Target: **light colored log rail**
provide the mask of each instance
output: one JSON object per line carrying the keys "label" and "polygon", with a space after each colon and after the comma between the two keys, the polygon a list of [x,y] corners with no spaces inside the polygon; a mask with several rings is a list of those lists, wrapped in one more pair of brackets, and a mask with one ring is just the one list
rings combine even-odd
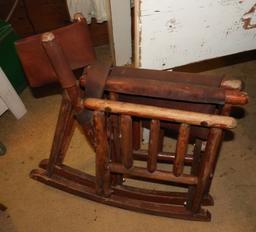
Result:
{"label": "light colored log rail", "polygon": [[116,101],[96,99],[92,98],[89,98],[84,101],[84,106],[89,109],[102,111],[122,114],[140,117],[156,119],[161,120],[172,121],[180,123],[186,123],[192,125],[202,126],[206,127],[225,128],[232,128],[236,127],[237,123],[235,119],[231,117],[216,115],[206,114],[180,110],[169,109],[161,107],[150,106],[138,104],[128,103]]}

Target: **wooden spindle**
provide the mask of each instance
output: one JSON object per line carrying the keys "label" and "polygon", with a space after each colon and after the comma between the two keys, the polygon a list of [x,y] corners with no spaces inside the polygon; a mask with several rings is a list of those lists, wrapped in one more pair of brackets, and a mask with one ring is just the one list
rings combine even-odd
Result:
{"label": "wooden spindle", "polygon": [[[122,163],[120,138],[120,126],[119,115],[115,114],[113,114],[110,116],[111,120],[111,124],[113,136],[113,140],[111,143],[111,158],[112,162]],[[121,185],[123,181],[123,175],[114,173],[113,175],[112,173],[112,184],[115,185]],[[119,97],[117,93],[111,92],[109,94],[109,98],[114,101],[118,101]]]}
{"label": "wooden spindle", "polygon": [[188,144],[190,127],[188,124],[182,123],[179,130],[179,134],[178,139],[176,145],[176,154],[174,163],[173,168],[173,172],[175,176],[179,176],[182,174],[184,166],[184,157],[187,150],[187,146]]}
{"label": "wooden spindle", "polygon": [[140,149],[141,139],[141,122],[138,120],[133,120],[132,127],[133,125],[133,149],[136,150]]}
{"label": "wooden spindle", "polygon": [[107,132],[106,130],[104,113],[103,112],[95,111],[93,114],[95,132],[96,146],[95,144],[96,150],[96,192],[97,194],[101,194],[108,195],[110,192],[109,185],[110,187],[110,172],[107,165],[108,165],[109,158],[108,149]]}
{"label": "wooden spindle", "polygon": [[132,167],[133,163],[133,159],[132,155],[133,151],[132,136],[132,121],[131,116],[125,115],[121,115],[120,121],[121,133],[121,152],[123,160],[123,163],[124,167],[128,169]]}
{"label": "wooden spindle", "polygon": [[148,156],[147,168],[149,172],[153,172],[156,170],[157,166],[157,156],[159,152],[159,145],[160,127],[160,121],[158,120],[153,120],[155,119],[151,120],[150,130],[150,134]]}
{"label": "wooden spindle", "polygon": [[[201,165],[202,151],[202,145],[203,141],[199,139],[196,139],[194,146],[193,157],[191,168],[191,175],[198,176],[198,173]],[[196,188],[196,186],[194,185],[190,185],[188,191],[188,199],[186,202],[186,207],[187,209],[191,209],[192,205],[192,201]]]}
{"label": "wooden spindle", "polygon": [[165,132],[164,129],[160,129],[159,136],[158,144],[158,148],[159,152],[162,152],[163,151],[164,139]]}

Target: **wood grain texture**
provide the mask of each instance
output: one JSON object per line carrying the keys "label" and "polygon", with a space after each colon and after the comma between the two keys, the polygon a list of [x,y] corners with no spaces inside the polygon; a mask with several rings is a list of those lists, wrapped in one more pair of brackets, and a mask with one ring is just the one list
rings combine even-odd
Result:
{"label": "wood grain texture", "polygon": [[159,107],[142,105],[138,104],[119,102],[107,100],[89,98],[84,101],[84,106],[87,108],[96,110],[107,111],[115,113],[119,113],[123,114],[134,115],[141,117],[149,118],[153,118],[163,120],[168,120],[183,123],[187,123],[193,125],[199,125],[207,127],[232,128],[234,128],[237,124],[235,119],[231,117],[215,115],[205,114],[186,111],[170,109]]}
{"label": "wood grain texture", "polygon": [[214,169],[214,165],[218,154],[218,150],[221,142],[222,136],[222,130],[217,128],[211,128],[209,134],[205,152],[202,158],[202,162],[200,166],[198,175],[199,181],[194,193],[191,205],[191,209],[194,213],[199,211],[201,206],[201,202],[205,193],[206,188],[209,182],[210,175],[213,171]]}
{"label": "wood grain texture", "polygon": [[98,194],[102,194],[107,195],[110,193],[110,175],[108,167],[109,154],[107,137],[105,121],[104,113],[103,112],[95,111],[93,115],[94,125],[95,130],[96,150],[96,166],[95,164],[96,173],[95,178],[96,176],[96,191]]}
{"label": "wood grain texture", "polygon": [[159,152],[159,143],[160,133],[160,121],[158,120],[151,120],[150,131],[149,146],[148,155],[147,168],[149,172],[153,172],[156,170],[157,166],[157,156]]}
{"label": "wood grain texture", "polygon": [[175,176],[179,176],[182,174],[184,166],[184,162],[185,154],[187,150],[188,143],[189,137],[190,126],[187,124],[182,123],[180,126],[179,131],[179,133],[176,145],[176,152],[174,164],[173,168],[173,172]]}
{"label": "wood grain texture", "polygon": [[111,172],[120,173],[133,176],[147,178],[145,179],[161,180],[159,181],[173,182],[185,184],[196,185],[199,179],[195,176],[184,174],[177,177],[171,172],[163,171],[158,171],[158,170],[152,173],[148,172],[146,168],[134,167],[133,167],[128,170],[122,165],[121,164],[111,163],[109,166]]}
{"label": "wood grain texture", "polygon": [[133,163],[133,158],[132,156],[133,152],[133,148],[132,129],[132,121],[131,116],[127,115],[121,115],[120,119],[120,123],[121,145],[121,152],[123,160],[123,163],[124,167],[128,169],[132,167]]}

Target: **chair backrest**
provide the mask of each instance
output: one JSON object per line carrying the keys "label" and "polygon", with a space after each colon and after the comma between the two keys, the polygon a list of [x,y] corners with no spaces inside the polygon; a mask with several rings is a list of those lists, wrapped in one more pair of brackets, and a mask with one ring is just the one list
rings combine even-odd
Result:
{"label": "chair backrest", "polygon": [[[16,42],[16,47],[20,60],[22,64],[28,80],[31,87],[39,87],[57,81],[57,76],[52,66],[42,45],[41,40],[41,34],[31,36],[20,40]],[[73,23],[69,25],[52,31],[54,34],[56,39],[62,48],[69,65],[72,70],[84,67],[96,60],[95,53],[93,49],[87,24],[84,18],[83,19]]]}

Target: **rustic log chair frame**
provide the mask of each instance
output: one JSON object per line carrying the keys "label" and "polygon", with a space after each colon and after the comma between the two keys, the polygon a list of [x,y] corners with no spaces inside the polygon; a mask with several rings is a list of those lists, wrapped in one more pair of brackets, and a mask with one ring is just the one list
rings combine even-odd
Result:
{"label": "rustic log chair frame", "polygon": [[[206,221],[210,220],[210,213],[200,206],[205,205],[213,205],[213,200],[209,192],[217,160],[218,151],[222,138],[223,129],[236,127],[236,121],[228,115],[232,104],[246,104],[248,99],[246,93],[241,92],[241,81],[222,81],[220,88],[213,88],[202,85],[164,80],[159,80],[148,78],[142,80],[136,78],[136,73],[145,71],[133,70],[135,77],[132,81],[122,76],[122,68],[112,68],[118,75],[110,77],[110,67],[97,64],[92,64],[86,68],[87,76],[81,78],[80,82],[85,88],[85,92],[79,88],[61,46],[55,38],[54,33],[45,33],[42,37],[42,44],[59,81],[64,90],[62,101],[50,156],[48,160],[43,160],[40,164],[41,169],[36,169],[31,172],[31,177],[42,182],[68,192],[93,200],[122,208],[164,216],[193,220],[201,220]],[[89,142],[96,151],[95,177],[63,164],[64,157],[70,140],[73,125],[75,118],[82,127]],[[129,94],[129,96],[148,96],[170,100],[178,94],[184,102],[195,94],[197,102],[219,105],[220,108],[211,114],[201,113],[142,104],[129,103],[130,99],[123,103],[119,99],[123,94]],[[144,178],[155,181],[180,183],[188,186],[188,192],[184,193],[156,191],[137,188],[123,185],[123,175]],[[175,153],[162,153],[162,146],[163,134],[161,128],[161,121],[171,121],[179,124],[179,134]],[[204,128],[209,128],[205,151],[202,150],[202,140],[196,140],[193,156],[186,154],[186,148],[188,143],[190,128],[195,125]],[[150,138],[148,154],[140,150],[140,122],[132,121],[133,117],[150,120]],[[157,163],[162,161],[173,164],[173,171],[162,171],[157,169]],[[147,168],[133,166],[133,159],[147,160]],[[183,165],[192,165],[191,174],[183,174]],[[101,99],[104,90],[108,92],[106,97],[112,100]],[[153,83],[157,88],[147,88],[148,84]],[[180,74],[174,74],[179,78]],[[186,93],[185,89],[190,89]],[[110,147],[112,151],[109,155]]]}

